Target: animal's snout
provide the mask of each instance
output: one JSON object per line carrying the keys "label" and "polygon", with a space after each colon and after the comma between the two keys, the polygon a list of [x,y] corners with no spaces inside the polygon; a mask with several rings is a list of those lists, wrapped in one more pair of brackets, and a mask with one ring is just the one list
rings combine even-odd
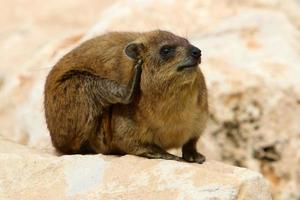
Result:
{"label": "animal's snout", "polygon": [[189,49],[189,55],[196,59],[199,59],[201,56],[201,50],[198,48],[194,46],[191,46]]}

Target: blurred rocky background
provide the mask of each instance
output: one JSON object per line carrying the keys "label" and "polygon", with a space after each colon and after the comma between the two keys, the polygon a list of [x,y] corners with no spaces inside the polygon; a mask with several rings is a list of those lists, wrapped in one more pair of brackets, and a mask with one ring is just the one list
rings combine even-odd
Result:
{"label": "blurred rocky background", "polygon": [[165,29],[186,37],[203,51],[203,61],[200,67],[205,74],[208,87],[211,116],[207,130],[198,145],[199,149],[207,156],[208,160],[217,160],[233,165],[245,167],[262,173],[270,183],[273,200],[300,200],[300,0],[192,0],[186,1],[164,0],[69,0],[63,1],[1,0],[0,22],[0,135],[21,144],[27,145],[43,152],[53,152],[43,113],[43,88],[46,75],[57,60],[69,50],[84,40],[109,31],[145,31],[155,29]]}

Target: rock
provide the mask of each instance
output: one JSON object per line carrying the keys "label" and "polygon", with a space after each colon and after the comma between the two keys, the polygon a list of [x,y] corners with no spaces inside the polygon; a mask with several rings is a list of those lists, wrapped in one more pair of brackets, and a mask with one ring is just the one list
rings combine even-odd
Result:
{"label": "rock", "polygon": [[38,151],[0,138],[0,199],[82,199],[189,199],[206,200],[213,199],[232,200],[236,199],[251,200],[266,200],[271,199],[267,184],[263,178],[259,173],[243,168],[235,167],[212,161],[209,161],[202,165],[161,160],[153,160],[126,155],[121,157],[97,155],[86,155],[58,156],[48,153],[41,153]]}
{"label": "rock", "polygon": [[[54,152],[45,123],[43,109],[43,88],[46,75],[56,61],[71,48],[90,37],[112,30],[127,31],[143,31],[160,28],[169,30],[189,38],[192,42],[202,49],[203,55],[203,62],[201,66],[207,81],[211,114],[211,119],[205,132],[198,145],[199,150],[210,160],[216,160],[239,166],[246,167],[260,172],[271,182],[271,189],[274,199],[291,200],[298,200],[300,196],[300,167],[300,153],[299,149],[300,139],[300,128],[299,124],[300,108],[300,67],[300,4],[299,0],[253,0],[235,1],[229,0],[177,1],[173,0],[167,1],[151,0],[147,1],[126,0],[107,3],[108,7],[104,10],[100,5],[99,13],[88,17],[96,22],[87,32],[88,23],[83,20],[77,26],[74,19],[75,30],[72,34],[71,25],[65,26],[65,20],[56,20],[61,30],[66,29],[64,34],[43,33],[54,40],[45,40],[41,43],[34,40],[39,32],[30,27],[30,32],[13,33],[5,39],[3,55],[9,54],[4,61],[10,65],[0,66],[0,135],[22,144],[36,148],[40,152]],[[11,51],[11,47],[18,48],[11,44],[21,44],[19,49]],[[34,54],[33,49],[25,52],[26,56],[18,56],[24,54],[24,49],[35,47]],[[10,59],[22,57],[22,61],[28,58],[27,62]],[[50,26],[45,30],[58,30]],[[53,6],[58,13],[60,8]],[[65,13],[65,8],[59,12]],[[34,41],[33,46],[29,41]]]}
{"label": "rock", "polygon": [[[50,5],[42,2],[36,2],[32,0],[28,0],[26,3],[15,0],[11,1],[5,0],[5,8],[1,9],[0,17],[5,20],[0,21],[1,28],[0,49],[1,54],[5,54],[5,56],[1,56],[0,70],[7,67],[9,71],[3,70],[3,73],[7,73],[8,76],[11,71],[17,72],[24,67],[22,66],[27,63],[49,44],[55,42],[71,35],[79,35],[85,32],[91,25],[97,21],[103,10],[115,2],[115,0],[104,1],[91,0],[87,3],[83,0],[71,1],[67,3],[64,3],[58,0],[53,0]],[[41,66],[35,66],[35,70],[40,70]]]}

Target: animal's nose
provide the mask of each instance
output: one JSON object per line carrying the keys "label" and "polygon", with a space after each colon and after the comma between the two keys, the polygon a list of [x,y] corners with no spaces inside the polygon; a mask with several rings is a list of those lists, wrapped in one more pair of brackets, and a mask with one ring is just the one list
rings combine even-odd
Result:
{"label": "animal's nose", "polygon": [[201,50],[198,48],[194,46],[191,46],[189,50],[190,53],[189,54],[194,58],[199,59],[201,56]]}

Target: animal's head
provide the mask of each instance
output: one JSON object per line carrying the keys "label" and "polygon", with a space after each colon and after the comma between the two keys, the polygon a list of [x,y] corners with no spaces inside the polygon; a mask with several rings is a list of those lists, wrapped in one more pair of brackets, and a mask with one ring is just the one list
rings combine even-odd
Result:
{"label": "animal's head", "polygon": [[141,35],[141,37],[127,45],[124,52],[129,58],[136,60],[143,60],[143,69],[141,83],[141,87],[147,87],[143,85],[153,82],[149,85],[165,86],[166,87],[171,85],[169,84],[175,84],[175,85],[188,83],[193,81],[196,76],[196,71],[199,70],[198,66],[201,61],[201,50],[190,44],[188,40],[182,37],[178,36],[166,31],[156,30],[158,31],[152,31]]}

